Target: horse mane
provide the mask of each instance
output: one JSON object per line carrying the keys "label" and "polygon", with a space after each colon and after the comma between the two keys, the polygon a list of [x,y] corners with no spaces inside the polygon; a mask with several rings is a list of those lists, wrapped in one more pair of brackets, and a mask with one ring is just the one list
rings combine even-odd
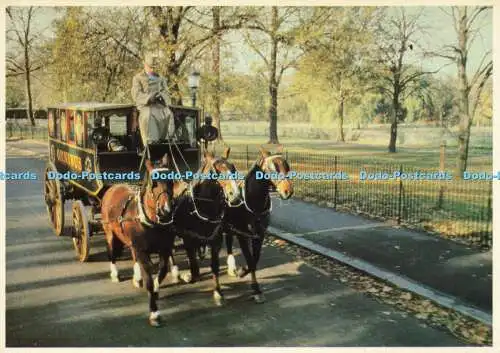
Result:
{"label": "horse mane", "polygon": [[257,171],[262,170],[259,165],[259,161],[257,161],[247,173],[246,173],[244,181],[245,181],[245,185],[246,184],[252,174]]}

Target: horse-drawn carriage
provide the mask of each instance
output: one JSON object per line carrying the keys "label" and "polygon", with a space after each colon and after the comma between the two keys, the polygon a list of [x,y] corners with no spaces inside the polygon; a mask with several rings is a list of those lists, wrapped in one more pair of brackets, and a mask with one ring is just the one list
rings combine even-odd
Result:
{"label": "horse-drawn carriage", "polygon": [[139,184],[144,174],[144,161],[147,155],[152,159],[158,159],[165,153],[170,153],[172,158],[183,162],[178,165],[181,171],[196,171],[200,165],[201,151],[196,139],[200,132],[201,109],[182,106],[170,106],[175,118],[176,134],[175,146],[166,141],[148,145],[147,150],[142,144],[138,128],[138,113],[134,105],[98,103],[89,102],[64,104],[48,108],[49,159],[45,174],[45,200],[48,212],[55,234],[60,237],[65,231],[64,202],[73,199],[72,212],[72,236],[75,249],[79,260],[83,262],[88,259],[90,238],[94,232],[102,228],[100,221],[100,207],[102,198],[109,187],[117,183]]}
{"label": "horse-drawn carriage", "polygon": [[[200,126],[200,109],[178,106],[170,106],[175,118],[175,136],[168,140],[142,145],[140,136],[137,111],[133,105],[95,103],[63,104],[48,109],[49,141],[49,159],[45,174],[45,202],[55,233],[59,236],[64,233],[64,202],[73,199],[71,235],[78,259],[83,263],[88,260],[90,237],[101,229],[105,234],[110,262],[110,276],[113,282],[119,282],[116,260],[124,246],[130,247],[134,264],[133,285],[139,287],[144,283],[149,293],[151,326],[159,325],[159,314],[156,302],[160,284],[168,272],[169,262],[173,265],[173,250],[176,237],[181,237],[189,262],[191,279],[196,280],[201,275],[195,251],[205,244],[210,245],[214,289],[213,296],[216,304],[221,305],[223,297],[219,279],[219,252],[222,246],[223,233],[229,241],[236,234],[248,267],[240,272],[241,276],[251,273],[253,295],[256,302],[263,302],[263,297],[255,275],[265,231],[269,222],[271,200],[269,192],[272,185],[283,200],[291,197],[293,190],[291,181],[285,177],[274,180],[257,178],[259,172],[284,175],[291,170],[280,152],[272,154],[263,149],[243,180],[239,179],[234,165],[228,161],[229,149],[219,158],[207,151],[207,142],[217,137],[217,131],[206,118],[205,125]],[[159,275],[153,280],[150,254],[159,254]],[[181,179],[153,180],[153,175],[161,175],[175,171]],[[231,244],[228,240],[228,273],[235,273],[235,264],[230,264]],[[205,176],[200,179],[188,178],[188,172]]]}

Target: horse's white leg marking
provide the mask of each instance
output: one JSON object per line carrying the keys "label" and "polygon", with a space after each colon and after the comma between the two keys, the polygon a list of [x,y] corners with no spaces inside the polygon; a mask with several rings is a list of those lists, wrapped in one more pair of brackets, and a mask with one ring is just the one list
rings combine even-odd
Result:
{"label": "horse's white leg marking", "polygon": [[134,268],[134,273],[132,281],[133,282],[133,286],[137,288],[141,288],[141,286],[140,282],[142,279],[141,271],[140,266],[138,262],[135,262],[134,265],[133,270]]}
{"label": "horse's white leg marking", "polygon": [[154,292],[157,293],[159,292],[160,285],[158,277],[155,277],[154,282]]}
{"label": "horse's white leg marking", "polygon": [[172,278],[172,283],[178,283],[179,281],[179,269],[177,265],[173,265],[171,270]]}
{"label": "horse's white leg marking", "polygon": [[133,270],[134,268],[134,279],[138,281],[140,281],[142,278],[140,266],[138,262],[135,262],[134,265]]}
{"label": "horse's white leg marking", "polygon": [[160,318],[160,312],[158,311],[154,312],[150,312],[149,319],[150,325],[152,325],[154,327],[160,327],[160,325],[161,325],[159,320]]}
{"label": "horse's white leg marking", "polygon": [[110,263],[110,275],[112,282],[119,282],[118,270],[116,266],[116,264]]}
{"label": "horse's white leg marking", "polygon": [[235,257],[231,254],[227,256],[228,275],[233,277],[237,276],[237,268],[235,258]]}
{"label": "horse's white leg marking", "polygon": [[160,311],[155,311],[157,312],[151,312],[150,315],[150,319],[155,320],[160,316]]}
{"label": "horse's white leg marking", "polygon": [[192,276],[190,271],[186,271],[182,273],[181,278],[185,283],[190,283],[192,280]]}

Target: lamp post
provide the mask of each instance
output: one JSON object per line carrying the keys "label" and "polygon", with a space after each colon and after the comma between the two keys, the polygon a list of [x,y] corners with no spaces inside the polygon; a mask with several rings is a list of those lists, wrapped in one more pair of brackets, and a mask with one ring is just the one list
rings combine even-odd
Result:
{"label": "lamp post", "polygon": [[189,76],[188,79],[188,85],[191,91],[192,102],[192,106],[196,108],[196,97],[197,91],[199,87],[200,78],[200,74],[198,71],[194,70],[193,71]]}

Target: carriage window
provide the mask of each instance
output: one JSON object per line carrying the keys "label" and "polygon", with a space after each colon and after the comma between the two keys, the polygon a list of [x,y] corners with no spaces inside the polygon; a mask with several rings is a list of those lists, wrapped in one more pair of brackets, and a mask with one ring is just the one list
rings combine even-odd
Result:
{"label": "carriage window", "polygon": [[127,116],[125,115],[119,115],[113,114],[115,115],[111,115],[107,120],[107,124],[109,120],[109,127],[111,135],[116,136],[122,136],[126,135],[127,131]]}
{"label": "carriage window", "polygon": [[60,136],[61,140],[66,141],[67,135],[67,127],[66,112],[64,111],[63,110],[60,114]]}
{"label": "carriage window", "polygon": [[55,122],[54,115],[52,111],[49,111],[48,115],[48,119],[47,123],[49,135],[51,137],[55,137]]}
{"label": "carriage window", "polygon": [[84,147],[85,140],[85,136],[84,121],[82,112],[76,112],[75,129],[74,127],[75,132],[76,144],[81,147]]}
{"label": "carriage window", "polygon": [[59,117],[56,112],[57,111],[52,111],[53,117],[53,125],[54,137],[56,138],[60,137],[60,121]]}
{"label": "carriage window", "polygon": [[68,142],[75,142],[75,113],[73,112],[72,111],[69,115],[68,120],[69,118],[68,127],[68,139],[67,137]]}
{"label": "carriage window", "polygon": [[181,140],[190,143],[191,147],[196,147],[195,125],[195,120],[193,117],[187,116],[185,120],[186,133],[182,134]]}
{"label": "carriage window", "polygon": [[93,143],[92,139],[91,138],[93,130],[95,127],[96,122],[94,118],[94,113],[92,112],[85,112],[84,115],[84,128],[86,128],[86,132],[84,136],[84,139],[86,139],[86,147],[91,147]]}

